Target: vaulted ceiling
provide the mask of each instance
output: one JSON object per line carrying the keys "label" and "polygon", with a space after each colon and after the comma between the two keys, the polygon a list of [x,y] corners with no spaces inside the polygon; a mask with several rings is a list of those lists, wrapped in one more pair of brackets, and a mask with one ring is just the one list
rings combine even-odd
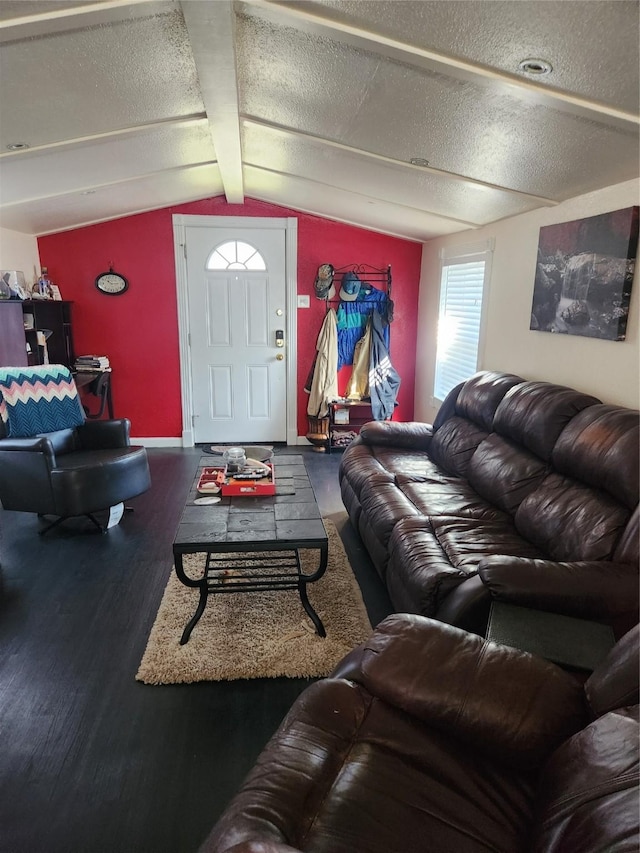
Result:
{"label": "vaulted ceiling", "polygon": [[[639,3],[607,0],[319,0],[304,2],[203,0],[128,2],[117,0],[0,0],[0,227],[38,235],[219,194],[236,204],[249,197],[416,240],[466,230],[639,176]],[[549,74],[531,74],[520,69],[522,60],[535,60],[534,72],[552,66]]]}

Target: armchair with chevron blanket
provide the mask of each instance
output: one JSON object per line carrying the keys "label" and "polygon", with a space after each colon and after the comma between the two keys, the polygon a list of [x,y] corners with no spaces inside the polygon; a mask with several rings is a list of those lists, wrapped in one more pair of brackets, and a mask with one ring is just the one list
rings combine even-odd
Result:
{"label": "armchair with chevron blanket", "polygon": [[80,403],[76,386],[68,367],[54,365],[0,368],[0,501],[4,510],[31,512],[57,518],[39,532],[46,532],[67,518],[86,515],[100,530],[106,531],[93,514],[117,505],[146,491],[151,485],[146,449],[140,446],[130,446],[130,422],[126,419],[87,421]]}

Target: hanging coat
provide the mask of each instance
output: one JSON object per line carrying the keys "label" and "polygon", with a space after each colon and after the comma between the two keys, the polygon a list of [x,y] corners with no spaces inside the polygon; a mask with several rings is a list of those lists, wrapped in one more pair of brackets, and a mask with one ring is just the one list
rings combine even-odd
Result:
{"label": "hanging coat", "polygon": [[[380,313],[383,317],[386,316],[388,299],[387,294],[366,283],[368,290],[361,289],[356,301],[341,301],[337,313],[338,345],[338,371],[344,366],[353,364],[356,343],[362,336],[365,330],[369,316],[374,312]],[[384,325],[384,336],[387,346],[389,345],[389,327]]]}
{"label": "hanging coat", "polygon": [[317,352],[307,409],[308,415],[321,418],[328,416],[328,402],[338,397],[337,364],[338,355],[337,340],[337,319],[335,310],[331,307],[326,315],[319,333],[316,345]]}
{"label": "hanging coat", "polygon": [[372,413],[374,420],[385,420],[392,416],[400,383],[400,378],[390,361],[389,351],[384,338],[382,318],[378,312],[374,312],[371,316],[372,322],[372,332],[370,356],[369,387]]}
{"label": "hanging coat", "polygon": [[369,379],[371,336],[371,318],[368,316],[365,332],[355,346],[352,371],[345,395],[348,399],[359,400],[369,396]]}

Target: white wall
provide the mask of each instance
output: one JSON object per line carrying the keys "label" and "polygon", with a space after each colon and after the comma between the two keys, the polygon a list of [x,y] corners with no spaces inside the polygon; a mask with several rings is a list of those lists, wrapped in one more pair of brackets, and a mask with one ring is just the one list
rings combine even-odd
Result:
{"label": "white wall", "polygon": [[638,408],[640,404],[640,264],[637,264],[625,341],[620,342],[534,331],[529,330],[539,231],[540,227],[574,220],[639,204],[639,181],[630,181],[569,200],[555,207],[540,209],[478,229],[429,241],[423,248],[419,306],[415,409],[415,419],[431,422],[436,412],[433,397],[440,270],[439,248],[495,239],[495,244],[479,364],[479,369],[509,371],[525,378],[556,382],[593,394],[606,402]]}
{"label": "white wall", "polygon": [[36,281],[40,271],[40,262],[36,237],[0,227],[0,270],[20,270],[24,273],[26,282],[29,287]]}

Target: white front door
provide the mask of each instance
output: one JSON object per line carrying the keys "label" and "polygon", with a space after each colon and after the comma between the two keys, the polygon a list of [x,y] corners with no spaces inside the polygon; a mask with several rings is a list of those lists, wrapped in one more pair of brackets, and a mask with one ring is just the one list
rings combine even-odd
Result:
{"label": "white front door", "polygon": [[234,443],[285,442],[287,437],[286,286],[285,229],[234,228],[186,226],[185,235],[193,413],[193,434],[195,443]]}

